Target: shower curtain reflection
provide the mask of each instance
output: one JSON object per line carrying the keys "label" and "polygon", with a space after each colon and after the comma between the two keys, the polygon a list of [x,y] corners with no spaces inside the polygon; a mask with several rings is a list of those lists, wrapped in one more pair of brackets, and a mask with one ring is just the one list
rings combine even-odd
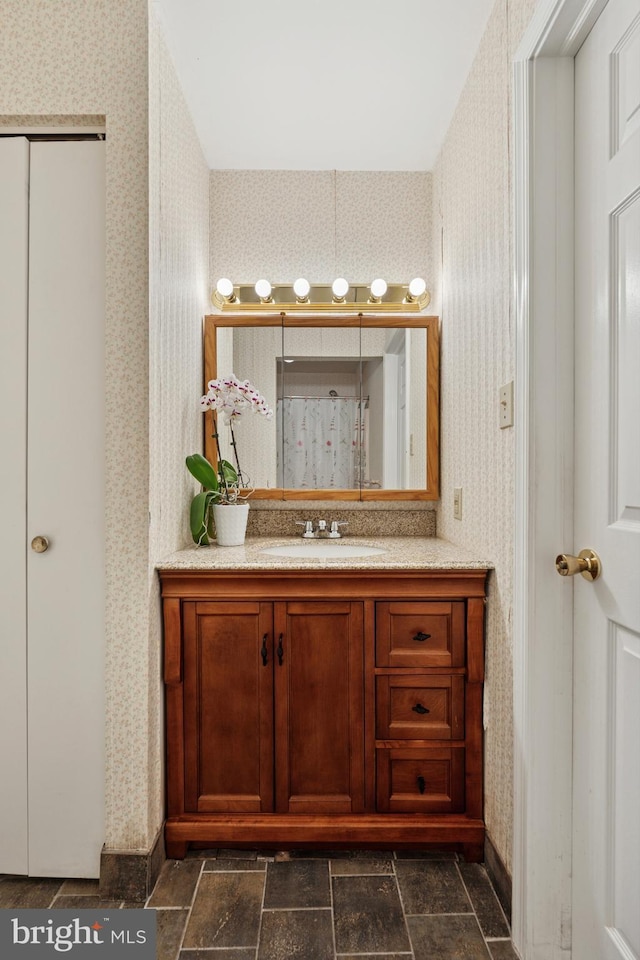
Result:
{"label": "shower curtain reflection", "polygon": [[287,397],[277,402],[278,446],[278,485],[291,489],[355,489],[360,487],[365,471],[367,447],[367,401],[358,397]]}

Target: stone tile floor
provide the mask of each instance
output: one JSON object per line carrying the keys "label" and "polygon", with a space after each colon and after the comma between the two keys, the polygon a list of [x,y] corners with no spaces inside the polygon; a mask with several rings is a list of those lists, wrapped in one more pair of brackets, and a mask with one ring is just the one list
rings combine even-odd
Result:
{"label": "stone tile floor", "polygon": [[[482,865],[468,864],[448,852],[324,851],[259,852],[222,849],[191,851],[184,861],[167,860],[146,908],[157,910],[159,960],[391,960],[515,960],[508,924]],[[101,899],[97,881],[41,879],[0,876],[0,907],[101,908],[138,907],[142,904]]]}

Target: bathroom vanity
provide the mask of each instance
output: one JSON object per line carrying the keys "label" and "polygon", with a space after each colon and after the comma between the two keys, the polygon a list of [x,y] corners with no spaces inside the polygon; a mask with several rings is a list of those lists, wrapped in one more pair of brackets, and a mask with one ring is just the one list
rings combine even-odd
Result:
{"label": "bathroom vanity", "polygon": [[337,847],[456,845],[470,861],[482,859],[484,835],[482,791],[482,703],[485,585],[489,564],[464,557],[451,545],[435,538],[383,538],[384,554],[358,559],[289,559],[265,555],[263,549],[283,541],[256,539],[236,548],[192,548],[172,555],[161,567],[165,639],[167,813],[165,836],[168,857],[183,857],[190,841],[214,846]]}

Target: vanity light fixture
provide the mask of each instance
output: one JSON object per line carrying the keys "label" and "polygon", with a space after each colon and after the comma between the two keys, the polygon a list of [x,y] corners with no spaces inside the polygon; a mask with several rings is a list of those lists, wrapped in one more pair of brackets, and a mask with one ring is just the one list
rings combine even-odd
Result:
{"label": "vanity light fixture", "polygon": [[219,312],[259,313],[266,312],[284,314],[304,313],[341,315],[354,312],[402,314],[423,312],[431,300],[424,279],[414,278],[410,284],[384,281],[380,276],[369,283],[351,283],[341,276],[330,283],[312,283],[300,276],[295,282],[271,283],[263,278],[256,282],[235,284],[228,278],[218,280],[212,296],[212,302]]}
{"label": "vanity light fixture", "polygon": [[309,295],[311,287],[309,282],[304,278],[298,278],[293,285],[293,290],[295,294],[297,303],[309,303]]}
{"label": "vanity light fixture", "polygon": [[235,295],[233,283],[229,278],[222,278],[217,281],[216,287],[216,291],[224,303],[236,303],[237,299]]}
{"label": "vanity light fixture", "polygon": [[349,290],[349,282],[344,278],[340,277],[340,278],[335,279],[332,285],[333,298],[333,302],[341,304],[345,302],[346,296]]}
{"label": "vanity light fixture", "polygon": [[254,290],[260,299],[261,303],[273,303],[272,292],[272,285],[267,279],[260,279],[256,282]]}
{"label": "vanity light fixture", "polygon": [[370,291],[371,295],[369,299],[369,303],[380,303],[387,292],[388,286],[385,280],[381,278],[373,280],[370,286]]}

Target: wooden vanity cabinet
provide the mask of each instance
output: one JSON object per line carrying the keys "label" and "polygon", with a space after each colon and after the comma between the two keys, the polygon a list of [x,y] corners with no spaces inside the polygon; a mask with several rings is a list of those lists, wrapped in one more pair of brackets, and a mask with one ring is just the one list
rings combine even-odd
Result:
{"label": "wooden vanity cabinet", "polygon": [[352,813],[364,810],[363,659],[362,603],[334,602],[186,601],[182,604],[183,642],[185,813],[239,812],[324,813]]}
{"label": "wooden vanity cabinet", "polygon": [[484,827],[482,819],[482,697],[485,570],[432,571],[295,571],[161,571],[165,634],[167,781],[166,849],[169,856],[183,857],[190,841],[222,846],[329,847],[456,845],[471,859],[482,858]]}

